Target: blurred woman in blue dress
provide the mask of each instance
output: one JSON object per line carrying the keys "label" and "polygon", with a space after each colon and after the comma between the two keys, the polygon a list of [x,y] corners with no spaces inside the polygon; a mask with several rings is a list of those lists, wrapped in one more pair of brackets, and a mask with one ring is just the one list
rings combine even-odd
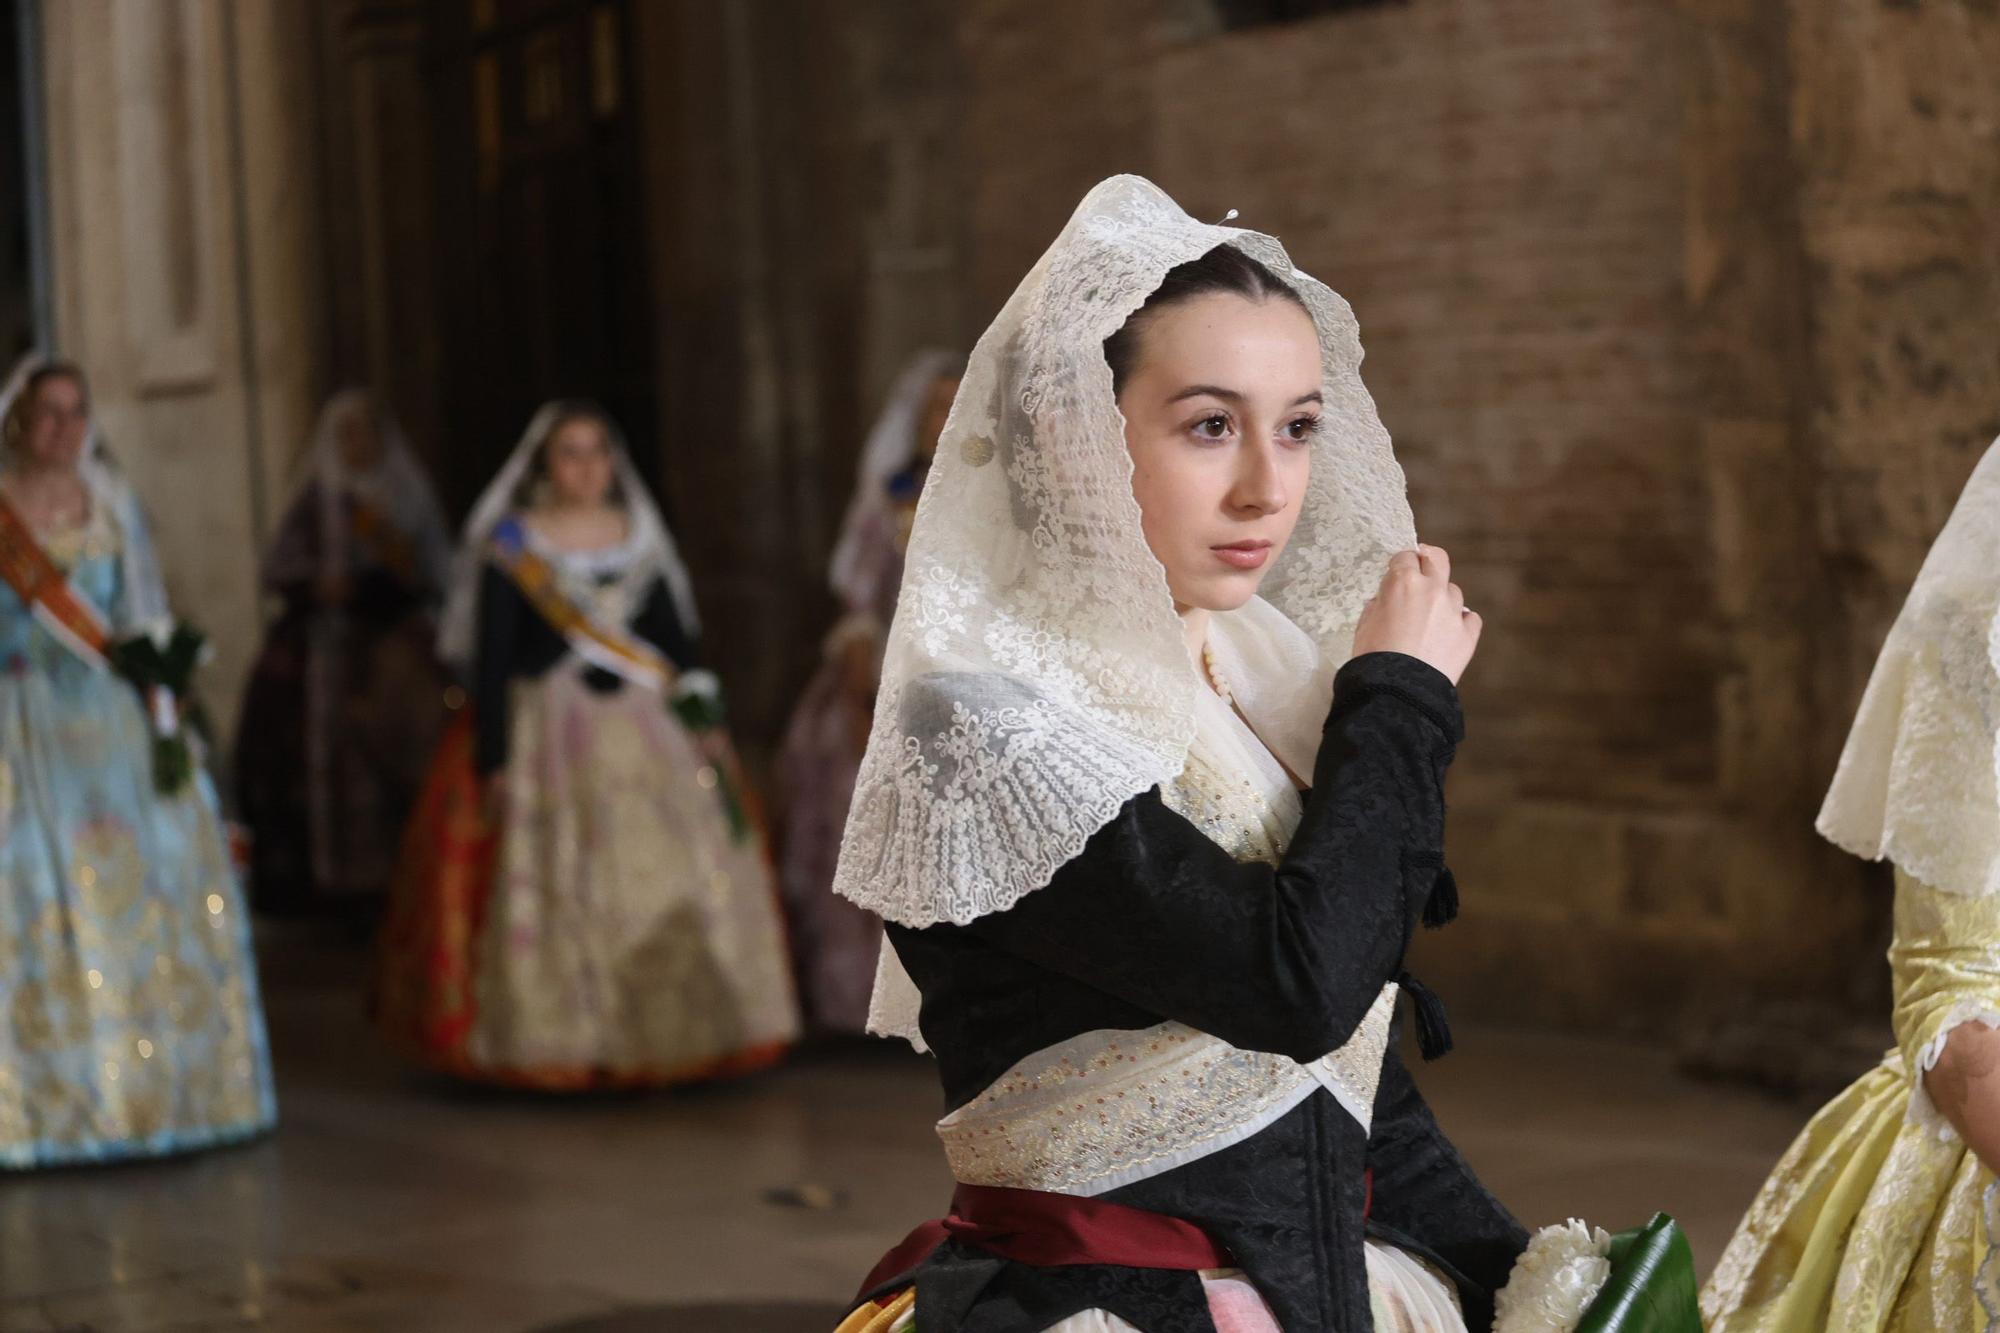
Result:
{"label": "blurred woman in blue dress", "polygon": [[211,783],[181,726],[179,693],[198,654],[198,638],[173,624],[140,506],[93,439],[85,377],[70,364],[31,361],[17,371],[0,404],[0,850],[0,1167],[25,1168],[156,1155],[240,1141],[273,1125],[275,1106],[247,919]]}

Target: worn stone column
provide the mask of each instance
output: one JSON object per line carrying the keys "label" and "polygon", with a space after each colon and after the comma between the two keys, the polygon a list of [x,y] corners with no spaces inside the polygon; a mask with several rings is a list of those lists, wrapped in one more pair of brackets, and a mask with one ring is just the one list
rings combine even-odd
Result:
{"label": "worn stone column", "polygon": [[309,174],[315,142],[294,82],[303,58],[297,8],[280,0],[253,0],[226,6],[218,0],[66,0],[43,10],[57,348],[90,374],[98,424],[147,501],[177,612],[206,628],[217,652],[199,687],[224,735],[233,729],[238,696],[261,630],[256,581],[257,550],[281,491],[289,445],[304,434],[315,345],[309,275],[313,220],[298,185]]}

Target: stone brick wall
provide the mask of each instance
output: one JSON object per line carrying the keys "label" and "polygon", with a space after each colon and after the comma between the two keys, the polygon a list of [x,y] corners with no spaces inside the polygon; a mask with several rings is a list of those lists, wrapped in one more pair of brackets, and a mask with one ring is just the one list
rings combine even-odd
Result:
{"label": "stone brick wall", "polygon": [[1985,0],[1881,3],[1794,4],[1793,65],[1799,72],[1793,133],[1812,328],[1809,427],[1824,478],[1817,514],[1826,567],[1841,611],[1840,636],[1828,644],[1831,693],[1856,697],[1870,661],[1929,543],[1984,448],[2000,433],[2000,81],[1992,75],[2000,56],[2000,8]]}
{"label": "stone brick wall", "polygon": [[43,75],[48,156],[54,350],[80,363],[90,377],[95,421],[137,487],[149,514],[175,612],[208,632],[216,654],[198,678],[198,693],[221,734],[223,759],[262,626],[255,558],[276,514],[313,412],[318,345],[311,274],[317,255],[311,196],[314,124],[281,72],[304,67],[309,47],[303,11],[281,3],[223,5],[201,0],[145,7],[79,0],[43,8]]}

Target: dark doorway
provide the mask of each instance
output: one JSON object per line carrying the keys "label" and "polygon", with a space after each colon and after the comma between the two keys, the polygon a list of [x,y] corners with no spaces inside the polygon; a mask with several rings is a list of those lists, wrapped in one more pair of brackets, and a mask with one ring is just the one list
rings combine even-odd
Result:
{"label": "dark doorway", "polygon": [[652,346],[637,119],[630,61],[630,0],[433,0],[430,55],[437,177],[436,250],[442,343],[441,480],[449,502],[462,512],[499,465],[535,406],[554,396],[584,396],[598,399],[628,432],[636,465],[652,480],[656,467]]}
{"label": "dark doorway", "polygon": [[36,0],[0,0],[0,372],[41,340],[40,289],[36,279],[38,214],[42,202],[36,168],[39,158],[37,138],[41,132],[38,88],[33,82]]}

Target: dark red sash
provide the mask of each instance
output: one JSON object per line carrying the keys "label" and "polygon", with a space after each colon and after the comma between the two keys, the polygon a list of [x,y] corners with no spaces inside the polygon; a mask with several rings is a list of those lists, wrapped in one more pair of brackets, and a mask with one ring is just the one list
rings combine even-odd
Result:
{"label": "dark red sash", "polygon": [[917,1268],[945,1239],[956,1239],[1015,1262],[1044,1267],[1092,1264],[1187,1271],[1234,1266],[1227,1251],[1195,1223],[1103,1200],[1040,1191],[959,1184],[948,1217],[923,1224],[879,1262],[860,1288],[863,1296],[893,1278]]}
{"label": "dark red sash", "polygon": [[[1012,1261],[1039,1267],[1097,1264],[1139,1268],[1190,1271],[1234,1267],[1235,1261],[1221,1244],[1195,1224],[1185,1220],[1103,1200],[1041,1191],[960,1184],[956,1187],[950,1215],[921,1225],[879,1261],[863,1282],[856,1299],[863,1299],[887,1282],[916,1269],[946,1239],[956,1239]],[[1373,1170],[1364,1173],[1364,1218],[1372,1211]]]}

